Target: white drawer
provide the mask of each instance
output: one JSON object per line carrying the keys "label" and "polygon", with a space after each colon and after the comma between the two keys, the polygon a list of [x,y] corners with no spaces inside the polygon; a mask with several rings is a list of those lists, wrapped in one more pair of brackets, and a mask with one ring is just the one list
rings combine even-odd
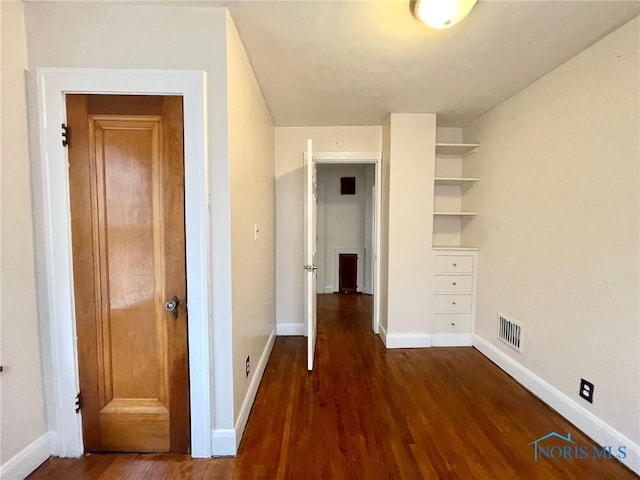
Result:
{"label": "white drawer", "polygon": [[434,288],[436,292],[442,292],[461,293],[472,292],[473,286],[473,275],[436,275],[435,277]]}
{"label": "white drawer", "polygon": [[433,318],[433,333],[471,333],[471,314],[435,314]]}
{"label": "white drawer", "polygon": [[473,273],[474,256],[470,255],[436,255],[434,265],[435,269],[435,273]]}
{"label": "white drawer", "polygon": [[434,294],[434,310],[437,312],[472,312],[472,294]]}

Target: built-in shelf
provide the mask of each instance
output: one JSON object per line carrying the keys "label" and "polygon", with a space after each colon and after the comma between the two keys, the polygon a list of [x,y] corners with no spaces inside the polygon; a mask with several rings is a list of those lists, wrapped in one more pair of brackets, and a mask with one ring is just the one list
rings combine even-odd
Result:
{"label": "built-in shelf", "polygon": [[435,185],[445,185],[462,186],[471,185],[479,181],[479,178],[463,178],[441,177],[435,177]]}
{"label": "built-in shelf", "polygon": [[460,217],[469,216],[475,216],[478,214],[474,212],[434,212],[433,215],[436,216],[456,216]]}
{"label": "built-in shelf", "polygon": [[473,224],[476,215],[475,208],[471,205],[465,205],[463,198],[472,187],[479,183],[480,179],[473,177],[472,169],[465,175],[466,167],[471,168],[464,159],[475,151],[481,145],[474,143],[439,143],[435,143],[434,188],[433,235],[432,240],[434,250],[447,251],[460,251],[460,255],[475,253],[477,248],[464,243],[462,232],[466,227]]}
{"label": "built-in shelf", "polygon": [[451,143],[436,143],[435,147],[436,151],[436,155],[448,155],[465,156],[471,153],[481,145],[477,144],[473,144]]}

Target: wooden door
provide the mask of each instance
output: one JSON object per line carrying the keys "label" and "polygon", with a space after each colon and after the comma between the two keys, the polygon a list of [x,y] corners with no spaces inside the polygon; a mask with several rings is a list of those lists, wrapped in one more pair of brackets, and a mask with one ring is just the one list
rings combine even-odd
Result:
{"label": "wooden door", "polygon": [[356,293],[357,289],[357,254],[339,254],[339,293]]}
{"label": "wooden door", "polygon": [[[155,452],[188,452],[190,445],[189,389],[187,344],[182,97],[67,95],[67,119],[69,127],[69,162],[75,302],[84,445],[86,451]],[[178,302],[175,312],[168,311],[164,304],[175,296]]]}

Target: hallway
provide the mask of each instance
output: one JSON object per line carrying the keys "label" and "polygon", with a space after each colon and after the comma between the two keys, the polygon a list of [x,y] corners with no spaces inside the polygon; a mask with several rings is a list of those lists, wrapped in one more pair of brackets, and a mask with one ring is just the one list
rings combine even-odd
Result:
{"label": "hallway", "polygon": [[534,463],[532,441],[554,430],[563,436],[569,431],[577,445],[594,445],[588,438],[530,394],[473,348],[440,348],[405,350],[387,350],[371,329],[372,296],[328,294],[318,296],[318,339],[315,368],[310,375],[306,370],[306,340],[301,337],[281,337],[276,340],[237,458],[192,460],[185,456],[157,455],[91,455],[78,459],[51,459],[29,478],[134,479],[178,478],[183,479],[378,479],[631,479],[637,477],[616,461],[600,459],[540,459]]}

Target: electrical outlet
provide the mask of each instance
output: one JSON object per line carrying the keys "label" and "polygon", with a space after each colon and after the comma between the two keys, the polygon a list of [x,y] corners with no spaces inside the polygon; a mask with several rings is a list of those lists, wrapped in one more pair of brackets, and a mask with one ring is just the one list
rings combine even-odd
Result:
{"label": "electrical outlet", "polygon": [[590,403],[593,403],[594,391],[594,385],[586,380],[585,379],[581,379],[579,396],[584,399]]}
{"label": "electrical outlet", "polygon": [[246,374],[245,377],[246,379],[249,375],[250,371],[250,358],[248,355],[246,359],[246,365],[245,370]]}

